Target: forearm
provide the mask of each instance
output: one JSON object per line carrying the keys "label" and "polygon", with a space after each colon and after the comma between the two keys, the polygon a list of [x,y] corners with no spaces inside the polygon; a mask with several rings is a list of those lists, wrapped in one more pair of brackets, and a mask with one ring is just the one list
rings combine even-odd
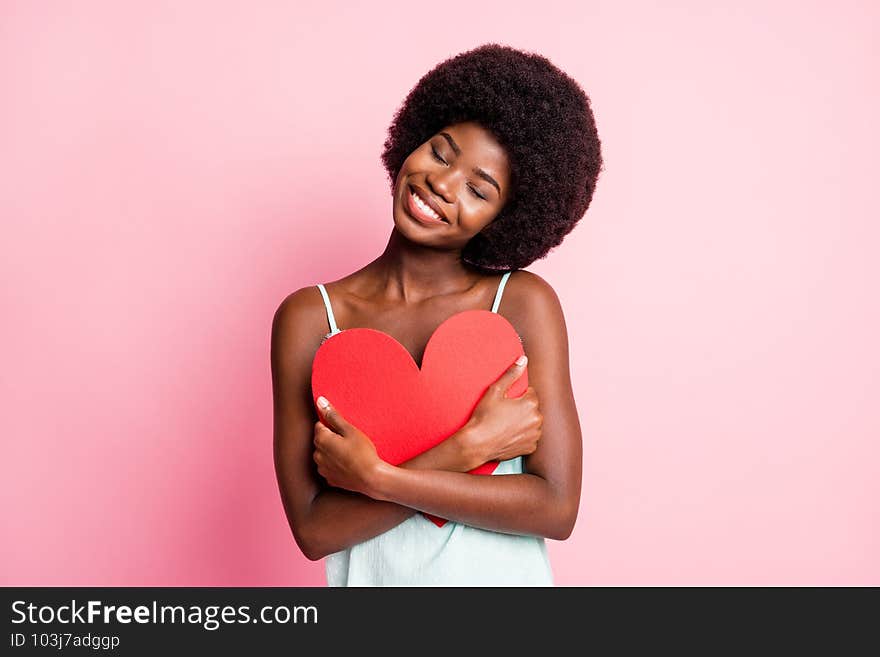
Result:
{"label": "forearm", "polygon": [[437,470],[422,470],[417,472],[383,463],[374,477],[370,496],[385,503],[394,503],[419,510],[446,519],[473,526],[500,532],[541,536],[561,540],[567,538],[573,526],[576,508],[557,493],[545,478],[532,474],[490,475],[475,475]]}
{"label": "forearm", "polygon": [[[308,558],[315,560],[387,532],[419,511],[397,503],[377,500],[361,494],[333,487],[325,487],[313,498],[308,522],[313,529],[307,533],[311,536]],[[464,473],[482,463],[477,455],[472,453],[461,432],[445,440],[433,448],[398,466],[408,471],[423,470],[451,471]]]}
{"label": "forearm", "polygon": [[316,560],[372,538],[393,528],[417,512],[417,511],[395,503],[379,501],[360,494],[337,488],[325,487],[313,499],[308,516],[308,550],[303,549],[309,559]]}

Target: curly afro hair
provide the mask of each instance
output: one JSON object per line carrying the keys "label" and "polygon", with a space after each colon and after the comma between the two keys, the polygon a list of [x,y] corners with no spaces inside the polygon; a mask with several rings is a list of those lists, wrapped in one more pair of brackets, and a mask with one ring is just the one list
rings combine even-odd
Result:
{"label": "curly afro hair", "polygon": [[488,270],[520,269],[547,255],[574,228],[590,204],[602,164],[601,145],[589,99],[579,84],[543,56],[490,42],[442,62],[421,78],[394,115],[381,158],[390,178],[392,190],[404,160],[417,148],[444,127],[464,121],[474,121],[490,131],[507,151],[511,167],[512,196],[492,222],[465,245],[461,260],[478,268]]}

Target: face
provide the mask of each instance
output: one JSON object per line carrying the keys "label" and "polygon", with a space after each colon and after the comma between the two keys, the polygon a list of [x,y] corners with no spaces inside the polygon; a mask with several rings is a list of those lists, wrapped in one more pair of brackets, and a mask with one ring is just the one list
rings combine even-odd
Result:
{"label": "face", "polygon": [[[396,229],[414,242],[461,249],[471,238],[490,224],[503,207],[511,194],[508,154],[491,132],[476,123],[464,122],[445,127],[412,152],[404,162],[396,180],[393,207]],[[420,201],[413,198],[414,192]]]}

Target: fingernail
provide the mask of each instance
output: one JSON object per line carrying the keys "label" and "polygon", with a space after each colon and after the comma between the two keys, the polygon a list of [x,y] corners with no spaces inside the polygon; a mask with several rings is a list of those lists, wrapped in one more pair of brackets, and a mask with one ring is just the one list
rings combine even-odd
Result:
{"label": "fingernail", "polygon": [[322,408],[326,409],[329,405],[329,401],[323,396],[319,396],[317,399],[317,404]]}
{"label": "fingernail", "polygon": [[518,366],[522,366],[526,364],[528,359],[526,355],[522,355],[515,361]]}

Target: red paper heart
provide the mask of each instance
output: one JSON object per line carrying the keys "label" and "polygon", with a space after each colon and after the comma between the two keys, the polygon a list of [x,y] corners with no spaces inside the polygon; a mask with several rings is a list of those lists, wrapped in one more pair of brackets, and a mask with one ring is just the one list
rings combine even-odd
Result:
{"label": "red paper heart", "polygon": [[[398,465],[437,445],[460,429],[468,420],[485,391],[524,352],[517,332],[505,317],[487,310],[478,309],[460,312],[446,319],[433,333],[426,346],[420,369],[406,348],[387,333],[369,328],[346,329],[331,336],[317,349],[312,366],[312,391],[314,400],[323,394],[348,421],[366,434],[375,445],[379,456],[388,463]],[[527,371],[508,388],[507,397],[519,397],[528,387]],[[473,474],[492,474],[499,462],[492,461],[469,471]],[[440,527],[446,520],[424,514]]]}

